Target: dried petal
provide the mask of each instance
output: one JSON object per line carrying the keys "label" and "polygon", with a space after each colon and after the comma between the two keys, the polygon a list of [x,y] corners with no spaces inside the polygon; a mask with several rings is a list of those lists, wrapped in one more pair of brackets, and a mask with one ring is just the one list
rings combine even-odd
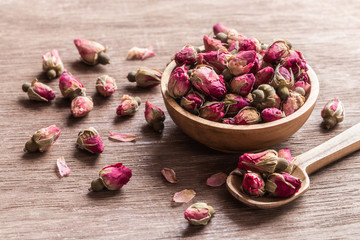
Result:
{"label": "dried petal", "polygon": [[109,139],[115,141],[125,142],[129,142],[134,141],[137,137],[137,135],[121,133],[111,132],[113,133],[110,133]]}
{"label": "dried petal", "polygon": [[71,171],[69,167],[67,165],[65,160],[63,156],[61,156],[61,157],[57,159],[57,165],[59,172],[60,176],[63,177],[69,175],[69,174]]}
{"label": "dried petal", "polygon": [[214,174],[209,177],[206,182],[207,185],[213,187],[217,187],[222,185],[226,182],[227,176],[227,174],[220,172],[215,174]]}
{"label": "dried petal", "polygon": [[194,190],[190,190],[186,189],[179,192],[176,192],[171,200],[177,203],[187,203],[193,199],[195,197],[196,193]]}
{"label": "dried petal", "polygon": [[167,181],[171,183],[177,183],[178,181],[177,177],[176,179],[176,174],[174,170],[169,168],[163,168],[161,171],[162,174]]}
{"label": "dried petal", "polygon": [[126,58],[128,60],[143,60],[150,57],[155,56],[156,54],[153,50],[152,46],[147,47],[149,48],[141,48],[135,47],[131,48],[128,52],[128,54]]}

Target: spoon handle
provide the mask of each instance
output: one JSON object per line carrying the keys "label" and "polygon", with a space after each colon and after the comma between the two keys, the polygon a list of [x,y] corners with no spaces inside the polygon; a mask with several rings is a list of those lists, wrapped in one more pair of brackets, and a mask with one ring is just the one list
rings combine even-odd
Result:
{"label": "spoon handle", "polygon": [[360,123],[359,123],[348,129],[336,136],[314,148],[296,157],[295,163],[301,168],[305,170],[309,174],[310,174],[335,161],[359,149],[360,149]]}

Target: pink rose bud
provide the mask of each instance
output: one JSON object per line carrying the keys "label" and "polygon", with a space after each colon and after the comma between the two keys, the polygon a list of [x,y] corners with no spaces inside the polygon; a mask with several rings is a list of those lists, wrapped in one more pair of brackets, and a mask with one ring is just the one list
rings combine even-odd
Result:
{"label": "pink rose bud", "polygon": [[205,50],[205,52],[216,51],[222,49],[227,49],[223,46],[222,41],[214,38],[210,38],[206,36],[204,36],[203,39]]}
{"label": "pink rose bud", "polygon": [[260,114],[255,107],[246,106],[238,112],[236,116],[234,118],[234,123],[237,125],[248,125],[255,124],[261,122],[261,118]]}
{"label": "pink rose bud", "polygon": [[263,59],[267,62],[274,63],[278,62],[281,58],[287,57],[289,54],[289,47],[288,43],[284,40],[277,40],[267,49]]}
{"label": "pink rose bud", "polygon": [[291,155],[291,153],[289,149],[290,148],[286,148],[284,149],[280,149],[278,152],[278,157],[284,159],[288,162],[288,167],[284,170],[283,171],[290,174],[292,172],[293,168],[293,163],[294,159]]}
{"label": "pink rose bud", "polygon": [[149,126],[151,126],[156,132],[160,133],[163,131],[164,127],[165,114],[164,113],[161,109],[152,104],[151,102],[147,101],[146,100],[145,110],[144,112],[145,118]]}
{"label": "pink rose bud", "polygon": [[188,208],[185,210],[184,215],[185,219],[189,221],[190,224],[195,225],[207,225],[207,224],[210,220],[214,214],[215,212],[213,208],[205,203],[199,202],[192,205]]}
{"label": "pink rose bud", "polygon": [[225,50],[219,50],[217,51],[212,51],[204,53],[199,53],[197,57],[197,64],[204,64],[212,66],[216,71],[220,73],[224,71],[227,67],[229,60],[234,57],[233,56],[232,54]]}
{"label": "pink rose bud", "polygon": [[111,190],[118,190],[124,186],[126,184],[127,184],[132,176],[132,171],[121,163],[116,163],[118,164],[108,166],[103,168],[99,173],[99,178],[95,180],[92,181],[91,186],[88,191],[100,191],[104,189]]}
{"label": "pink rose bud", "polygon": [[236,77],[232,80],[230,84],[230,88],[231,92],[238,94],[245,97],[246,96],[252,91],[254,85],[255,79],[254,75],[251,73],[249,74],[244,74]]}
{"label": "pink rose bud", "polygon": [[123,98],[122,96],[120,104],[118,107],[116,111],[117,115],[120,116],[127,116],[134,115],[138,110],[141,103],[141,99],[138,97],[132,97],[128,95],[123,95]]}
{"label": "pink rose bud", "polygon": [[136,72],[134,71],[129,73],[127,77],[130,82],[136,82],[137,87],[146,88],[152,88],[160,84],[161,80],[162,74],[159,70],[146,67],[140,67]]}
{"label": "pink rose bud", "polygon": [[296,78],[299,73],[302,72],[306,72],[308,69],[307,65],[305,60],[299,57],[289,57],[289,56],[281,60],[281,65],[289,70],[291,69]]}
{"label": "pink rose bud", "polygon": [[86,96],[86,90],[84,86],[80,81],[70,74],[66,72],[65,72],[60,76],[59,81],[59,87],[63,96],[66,98],[68,98],[72,99],[78,96]]}
{"label": "pink rose bud", "polygon": [[264,195],[265,193],[265,183],[262,178],[260,174],[253,172],[248,172],[250,173],[245,173],[242,183],[242,185],[241,187],[244,192],[251,196],[255,196],[259,197]]}
{"label": "pink rose bud", "polygon": [[227,34],[227,40],[228,46],[230,46],[235,42],[241,42],[248,38],[247,37],[243,35],[238,33],[235,29],[230,29]]}
{"label": "pink rose bud", "polygon": [[289,96],[284,102],[282,106],[284,112],[286,116],[288,116],[298,110],[304,104],[305,100],[305,98],[300,94],[296,92],[291,92]]}
{"label": "pink rose bud", "polygon": [[298,81],[302,81],[309,82],[309,77],[307,73],[303,70],[302,70],[295,76],[295,80],[296,82]]}
{"label": "pink rose bud", "polygon": [[204,96],[198,92],[194,91],[191,90],[188,94],[181,98],[180,105],[184,108],[190,112],[194,114],[199,114],[199,110],[205,100]]}
{"label": "pink rose bud", "polygon": [[77,146],[81,149],[87,150],[91,153],[95,154],[99,154],[103,152],[104,148],[103,146],[103,142],[95,128],[91,127],[89,128],[79,132],[77,140]]}
{"label": "pink rose bud", "polygon": [[[304,96],[305,96],[305,97],[309,95],[311,89],[311,85],[307,82],[303,81],[297,81],[299,82],[295,82],[295,83],[291,89],[292,90],[299,93]],[[299,89],[304,89],[302,90]]]}
{"label": "pink rose bud", "polygon": [[31,152],[37,152],[35,151],[43,152],[49,150],[58,138],[61,132],[59,128],[54,125],[52,125],[46,128],[43,128],[34,133],[30,138],[25,145],[24,151]]}
{"label": "pink rose bud", "polygon": [[278,64],[275,70],[275,74],[270,84],[272,86],[275,88],[278,95],[282,100],[284,100],[290,95],[289,90],[294,84],[294,76],[291,69],[290,70],[290,71],[286,68]]}
{"label": "pink rose bud", "polygon": [[51,52],[47,52],[46,54],[42,56],[43,62],[43,71],[46,72],[47,75],[49,79],[52,79],[59,76],[63,73],[64,69],[63,63],[61,59],[57,50],[55,49],[54,48]]}
{"label": "pink rose bud", "polygon": [[234,118],[223,118],[221,122],[225,124],[237,125],[236,124],[234,120]]}
{"label": "pink rose bud", "polygon": [[265,187],[268,192],[273,196],[278,197],[288,197],[294,195],[300,189],[301,185],[301,180],[287,173],[282,172],[284,173],[274,173],[269,176],[268,176]]}
{"label": "pink rose bud", "polygon": [[193,46],[189,45],[186,45],[183,49],[175,54],[175,58],[174,58],[177,65],[182,65],[186,64],[191,65],[195,63],[196,61],[197,54],[197,50]]}
{"label": "pink rose bud", "polygon": [[198,65],[200,66],[193,70],[191,75],[190,80],[194,87],[200,91],[200,92],[205,94],[213,98],[214,99],[218,99],[225,95],[226,94],[226,90],[225,83],[223,79],[222,75],[218,75],[212,68],[202,65]]}
{"label": "pink rose bud", "polygon": [[255,90],[254,90],[251,94],[253,100],[252,104],[256,107],[261,110],[262,109],[272,107],[279,108],[280,106],[280,102],[281,102],[280,98],[276,93],[275,89],[271,86],[267,84],[262,84]]}
{"label": "pink rose bud", "polygon": [[40,82],[35,78],[32,82],[31,84],[27,83],[23,84],[22,87],[23,91],[27,93],[30,100],[39,101],[50,101],[54,99],[55,97],[55,95],[52,89],[48,86]]}
{"label": "pink rose bud", "polygon": [[249,99],[236,94],[230,93],[231,94],[226,94],[224,99],[225,105],[225,109],[227,109],[227,113],[228,115],[232,115],[236,114],[243,108],[250,105],[250,101]]}
{"label": "pink rose bud", "polygon": [[171,74],[170,77],[168,84],[168,92],[171,97],[175,98],[179,98],[185,95],[191,88],[191,82],[189,81],[189,77],[187,73],[188,72],[188,68],[184,64],[183,66],[179,66],[174,69]]}
{"label": "pink rose bud", "polygon": [[102,75],[97,79],[96,86],[97,91],[103,96],[106,97],[110,96],[114,93],[117,88],[117,86],[116,82],[114,78],[107,75]]}
{"label": "pink rose bud", "polygon": [[277,163],[277,152],[274,150],[266,150],[266,151],[258,153],[246,153],[242,155],[239,157],[238,168],[242,169],[243,170],[248,170],[261,173],[272,173],[275,171]]}
{"label": "pink rose bud", "polygon": [[99,63],[105,65],[110,63],[110,59],[108,55],[105,53],[107,50],[104,46],[97,42],[84,39],[76,39],[75,38],[74,43],[77,48],[83,62],[90,65],[95,65]]}
{"label": "pink rose bud", "polygon": [[92,110],[94,105],[92,100],[91,97],[83,96],[79,96],[75,98],[74,98],[71,103],[71,112],[74,117],[81,117],[85,116]]}
{"label": "pink rose bud", "polygon": [[273,68],[269,66],[262,69],[255,74],[255,79],[254,88],[256,88],[262,84],[269,84],[272,79],[273,79],[274,73],[275,72]]}
{"label": "pink rose bud", "polygon": [[156,55],[157,54],[153,51],[153,47],[152,46],[148,46],[150,47],[144,48],[134,47],[129,50],[127,55],[126,60],[144,60],[150,57],[152,57]]}
{"label": "pink rose bud", "polygon": [[339,99],[335,98],[326,103],[326,104],[322,110],[321,115],[323,119],[322,126],[326,129],[330,129],[334,127],[338,123],[343,121],[344,117],[344,109],[343,105]]}
{"label": "pink rose bud", "polygon": [[262,110],[261,115],[262,119],[266,122],[269,122],[284,118],[285,117],[286,117],[285,113],[280,110],[281,109],[275,108],[264,108],[266,109]]}
{"label": "pink rose bud", "polygon": [[233,52],[234,50],[237,52],[253,50],[257,52],[260,52],[261,48],[261,44],[258,39],[254,38],[246,38],[240,41],[235,41],[229,46],[228,50],[229,52]]}
{"label": "pink rose bud", "polygon": [[216,35],[221,32],[222,33],[228,34],[226,33],[228,33],[230,29],[227,27],[219,23],[215,24],[213,27],[213,31],[214,35]]}
{"label": "pink rose bud", "polygon": [[249,51],[243,51],[236,54],[230,61],[228,65],[228,67],[232,74],[236,76],[240,75],[245,74],[251,71],[254,66],[256,66],[255,67],[259,65],[259,59],[258,59],[256,51],[251,50]]}
{"label": "pink rose bud", "polygon": [[224,109],[225,104],[222,102],[206,102],[200,109],[200,111],[199,116],[203,118],[211,121],[218,122],[221,118],[225,116]]}

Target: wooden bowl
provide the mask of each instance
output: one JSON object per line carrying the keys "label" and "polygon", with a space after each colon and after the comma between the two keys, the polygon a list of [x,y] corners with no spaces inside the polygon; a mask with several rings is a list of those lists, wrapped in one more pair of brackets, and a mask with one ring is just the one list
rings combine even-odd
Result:
{"label": "wooden bowl", "polygon": [[271,122],[251,125],[232,125],[215,122],[201,118],[183,109],[168,93],[168,83],[171,73],[176,66],[175,60],[173,61],[165,68],[161,81],[161,90],[165,105],[170,116],[176,124],[180,127],[182,131],[195,140],[213,149],[224,152],[234,153],[252,151],[266,149],[283,141],[295,133],[307,120],[314,108],[319,92],[319,84],[318,79],[313,69],[309,66],[308,74],[311,85],[311,91],[304,105],[294,113],[282,119]]}

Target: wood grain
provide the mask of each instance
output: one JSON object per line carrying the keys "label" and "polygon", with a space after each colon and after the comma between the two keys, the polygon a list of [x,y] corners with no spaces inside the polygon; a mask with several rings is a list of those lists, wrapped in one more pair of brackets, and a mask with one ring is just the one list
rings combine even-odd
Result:
{"label": "wood grain", "polygon": [[[209,34],[214,23],[219,22],[235,28],[244,34],[269,42],[274,38],[285,38],[303,52],[309,64],[317,74],[320,82],[320,94],[313,113],[303,127],[285,142],[274,146],[275,149],[289,147],[295,157],[327,140],[359,122],[360,116],[359,102],[360,50],[358,42],[360,35],[359,1],[257,1],[144,1],[137,0],[111,1],[63,1],[5,0],[0,2],[0,73],[1,77],[0,104],[1,153],[0,164],[0,212],[1,216],[0,239],[217,239],[221,238],[232,239],[357,239],[360,233],[360,160],[360,153],[356,152],[311,175],[311,187],[307,193],[292,203],[274,210],[254,210],[240,203],[229,194],[225,187],[211,188],[204,184],[208,176],[221,171],[228,173],[236,166],[238,155],[220,153],[195,142],[181,132],[166,113],[165,129],[162,135],[156,134],[146,126],[143,114],[144,104],[133,118],[116,118],[115,110],[123,94],[136,95],[165,109],[159,87],[149,91],[136,88],[126,78],[127,73],[143,66],[164,69],[173,54],[185,44],[201,45],[202,36]],[[84,83],[90,96],[94,98],[95,106],[93,111],[83,119],[70,118],[69,102],[61,97],[57,80],[48,81],[41,72],[41,56],[53,48],[58,49],[67,69]],[[90,182],[102,167],[120,161],[133,170],[132,180],[120,192],[87,193]],[[111,65],[90,67],[80,62],[72,39],[81,37],[99,41],[109,47]],[[30,133],[55,123],[62,129],[62,135],[48,153],[23,154],[22,149]],[[320,111],[325,103],[335,95],[342,100],[346,111],[345,121],[330,131],[321,130]],[[93,156],[77,149],[75,144],[78,131],[91,126],[95,127],[104,139],[105,151],[99,156]],[[215,216],[206,227],[190,227],[183,217],[183,211],[194,201],[203,201],[213,206],[216,212]],[[29,82],[35,77],[50,85],[58,96],[51,104],[30,102],[21,90],[22,82]],[[95,93],[95,79],[104,73],[116,78],[119,88],[115,95],[105,100]],[[145,61],[125,61],[127,50],[134,46],[144,47],[153,46],[158,55]],[[173,194],[185,188],[194,189],[198,195],[188,204],[174,206],[170,201]],[[136,142],[121,143],[108,141],[109,130],[140,135]],[[59,179],[55,173],[56,159],[63,155],[72,170],[69,177]],[[176,170],[179,184],[168,184],[159,173],[164,166]]]}

